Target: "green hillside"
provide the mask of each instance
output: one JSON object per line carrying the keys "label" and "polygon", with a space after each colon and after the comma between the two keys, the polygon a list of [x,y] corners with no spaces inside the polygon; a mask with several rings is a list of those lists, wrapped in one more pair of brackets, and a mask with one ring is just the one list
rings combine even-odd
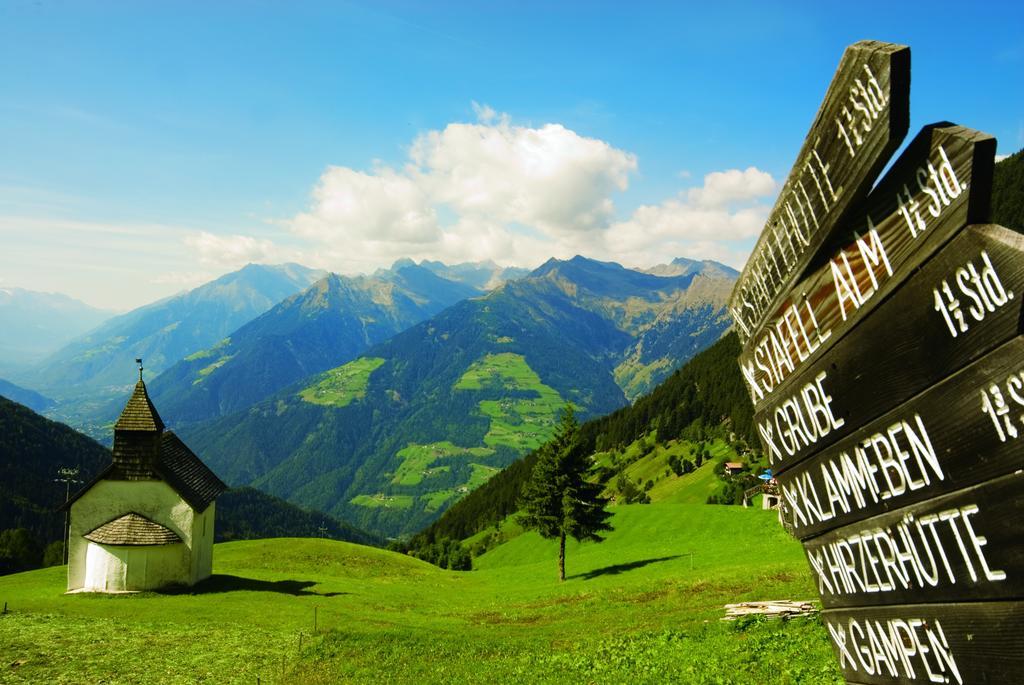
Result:
{"label": "green hillside", "polygon": [[226,543],[215,547],[215,576],[195,593],[116,596],[63,595],[64,569],[54,568],[0,578],[0,600],[8,603],[9,613],[0,618],[0,644],[5,645],[4,682],[107,683],[226,682],[255,683],[415,682],[460,683],[528,682],[663,683],[841,683],[824,627],[815,619],[721,623],[725,603],[758,599],[810,599],[815,593],[798,543],[786,537],[771,514],[751,509],[663,503],[615,507],[614,530],[603,544],[569,545],[566,582],[558,584],[555,563],[557,543],[525,534],[477,559],[479,570],[462,573],[442,570],[404,555],[334,541],[287,539]]}
{"label": "green hillside", "polygon": [[[680,459],[691,457],[688,451],[698,444],[714,446],[710,458],[717,462],[726,457],[748,461],[751,457],[738,454],[747,451],[746,446],[758,444],[753,433],[753,413],[736,361],[740,345],[735,334],[729,334],[691,360],[653,391],[632,405],[583,424],[580,429],[580,440],[595,456],[595,467],[617,472],[604,474],[603,480],[613,479],[629,461],[626,474],[632,481],[646,484],[646,480],[665,480],[654,486],[671,490],[689,482],[665,473],[669,457],[676,453]],[[536,456],[532,453],[508,467],[485,484],[456,503],[435,522],[414,537],[410,543],[413,548],[442,538],[465,539],[500,522],[518,509],[519,492],[529,476]],[[708,496],[725,492],[722,482],[709,481],[702,491],[692,490],[688,502],[705,502]],[[653,456],[647,467],[652,471],[642,473],[630,463],[637,457],[640,441]],[[607,459],[613,454],[618,455],[619,465],[614,467]]]}

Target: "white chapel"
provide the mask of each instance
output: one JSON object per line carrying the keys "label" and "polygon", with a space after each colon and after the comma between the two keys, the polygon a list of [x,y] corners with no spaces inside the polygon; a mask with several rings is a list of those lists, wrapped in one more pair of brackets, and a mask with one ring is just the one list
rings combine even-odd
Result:
{"label": "white chapel", "polygon": [[70,524],[68,547],[68,591],[117,592],[148,590],[175,585],[190,586],[210,576],[212,570],[215,500],[227,487],[172,431],[167,431],[148,395],[141,376],[116,425],[111,464],[69,500]]}

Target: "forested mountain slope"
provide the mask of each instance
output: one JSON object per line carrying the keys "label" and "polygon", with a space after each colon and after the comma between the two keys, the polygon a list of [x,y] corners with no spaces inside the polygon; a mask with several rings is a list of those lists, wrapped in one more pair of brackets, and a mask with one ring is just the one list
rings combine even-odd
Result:
{"label": "forested mountain slope", "polygon": [[307,289],[288,298],[210,348],[192,354],[163,373],[152,384],[156,404],[180,426],[243,410],[293,382],[348,362],[370,347],[466,298],[481,294],[476,288],[439,277],[430,270],[401,261],[390,270],[381,270],[373,277],[345,277],[332,274],[321,279]]}
{"label": "forested mountain slope", "polygon": [[992,222],[1020,231],[1024,231],[1024,150],[1021,150],[996,164],[994,170],[992,200]]}

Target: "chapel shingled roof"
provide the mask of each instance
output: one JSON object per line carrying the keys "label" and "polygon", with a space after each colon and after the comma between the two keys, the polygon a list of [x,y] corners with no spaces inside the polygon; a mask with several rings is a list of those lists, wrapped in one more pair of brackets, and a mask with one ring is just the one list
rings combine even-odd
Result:
{"label": "chapel shingled roof", "polygon": [[93,542],[110,545],[131,545],[136,546],[173,544],[183,541],[174,531],[139,514],[132,512],[99,526],[83,537]]}
{"label": "chapel shingled roof", "polygon": [[197,511],[202,511],[228,488],[171,430],[162,434],[160,448],[160,456],[155,469],[171,487]]}
{"label": "chapel shingled roof", "polygon": [[144,382],[139,379],[130,398],[114,427],[117,430],[158,432],[164,430],[164,424],[148,396]]}

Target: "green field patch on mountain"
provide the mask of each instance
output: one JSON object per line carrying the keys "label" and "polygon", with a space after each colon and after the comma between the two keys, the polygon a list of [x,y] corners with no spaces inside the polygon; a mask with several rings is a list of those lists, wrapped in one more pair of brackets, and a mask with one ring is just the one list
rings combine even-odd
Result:
{"label": "green field patch on mountain", "polygon": [[490,427],[484,438],[485,444],[492,447],[503,445],[521,452],[526,452],[536,449],[553,435],[558,414],[564,406],[564,402],[557,392],[549,389],[549,393],[537,399],[508,399],[497,401],[489,400],[481,401],[479,406],[482,413],[491,419]]}
{"label": "green field patch on mountain", "polygon": [[328,406],[343,407],[358,399],[362,399],[365,395],[370,375],[384,363],[384,358],[364,357],[324,372],[316,383],[302,390],[298,394],[304,401],[315,404]]}
{"label": "green field patch on mountain", "polygon": [[424,502],[424,507],[426,511],[437,511],[450,499],[458,494],[457,489],[447,489],[430,492],[421,498]]}
{"label": "green field patch on mountain", "polygon": [[405,448],[399,451],[396,456],[403,460],[395,472],[391,482],[398,485],[418,485],[423,479],[432,475],[450,470],[449,466],[437,462],[447,458],[463,456],[477,458],[484,458],[495,453],[492,449],[481,447],[465,448],[457,446],[447,441],[443,441],[424,445],[411,443]]}
{"label": "green field patch on mountain", "polygon": [[193,385],[200,383],[209,375],[232,359],[235,355],[223,355],[214,362],[198,371],[198,377],[193,381]]}
{"label": "green field patch on mountain", "polygon": [[218,350],[223,348],[230,344],[232,338],[228,337],[223,339],[215,345],[209,348],[198,351],[185,357],[183,361],[190,362],[212,357],[216,354]]}
{"label": "green field patch on mountain", "polygon": [[[420,500],[424,503],[424,509],[430,512],[437,511],[451,499],[460,499],[471,491],[484,483],[501,470],[498,468],[476,463],[470,463],[471,473],[469,480],[457,487],[431,491],[421,496]],[[476,451],[492,452],[485,448],[472,448]],[[433,471],[438,469],[430,469]]]}
{"label": "green field patch on mountain", "polygon": [[350,504],[371,508],[383,508],[406,509],[412,505],[415,498],[411,495],[393,495],[377,494],[373,495],[361,494],[351,499]]}
{"label": "green field patch on mountain", "polygon": [[500,470],[498,468],[476,463],[471,463],[472,473],[470,480],[466,485],[469,491],[477,488],[488,480]]}
{"label": "green field patch on mountain", "polygon": [[479,404],[480,411],[490,419],[490,427],[484,438],[485,444],[490,447],[506,446],[521,452],[529,451],[537,448],[552,436],[559,412],[566,403],[557,391],[543,383],[526,361],[523,355],[511,353],[488,354],[473,363],[454,386],[454,390],[497,390],[513,393],[534,392],[536,397],[516,397],[497,400],[482,400]]}
{"label": "green field patch on mountain", "polygon": [[539,377],[528,364],[523,355],[512,353],[487,354],[472,364],[454,386],[455,390],[477,390],[494,387],[527,390],[534,389],[540,391],[545,388]]}

